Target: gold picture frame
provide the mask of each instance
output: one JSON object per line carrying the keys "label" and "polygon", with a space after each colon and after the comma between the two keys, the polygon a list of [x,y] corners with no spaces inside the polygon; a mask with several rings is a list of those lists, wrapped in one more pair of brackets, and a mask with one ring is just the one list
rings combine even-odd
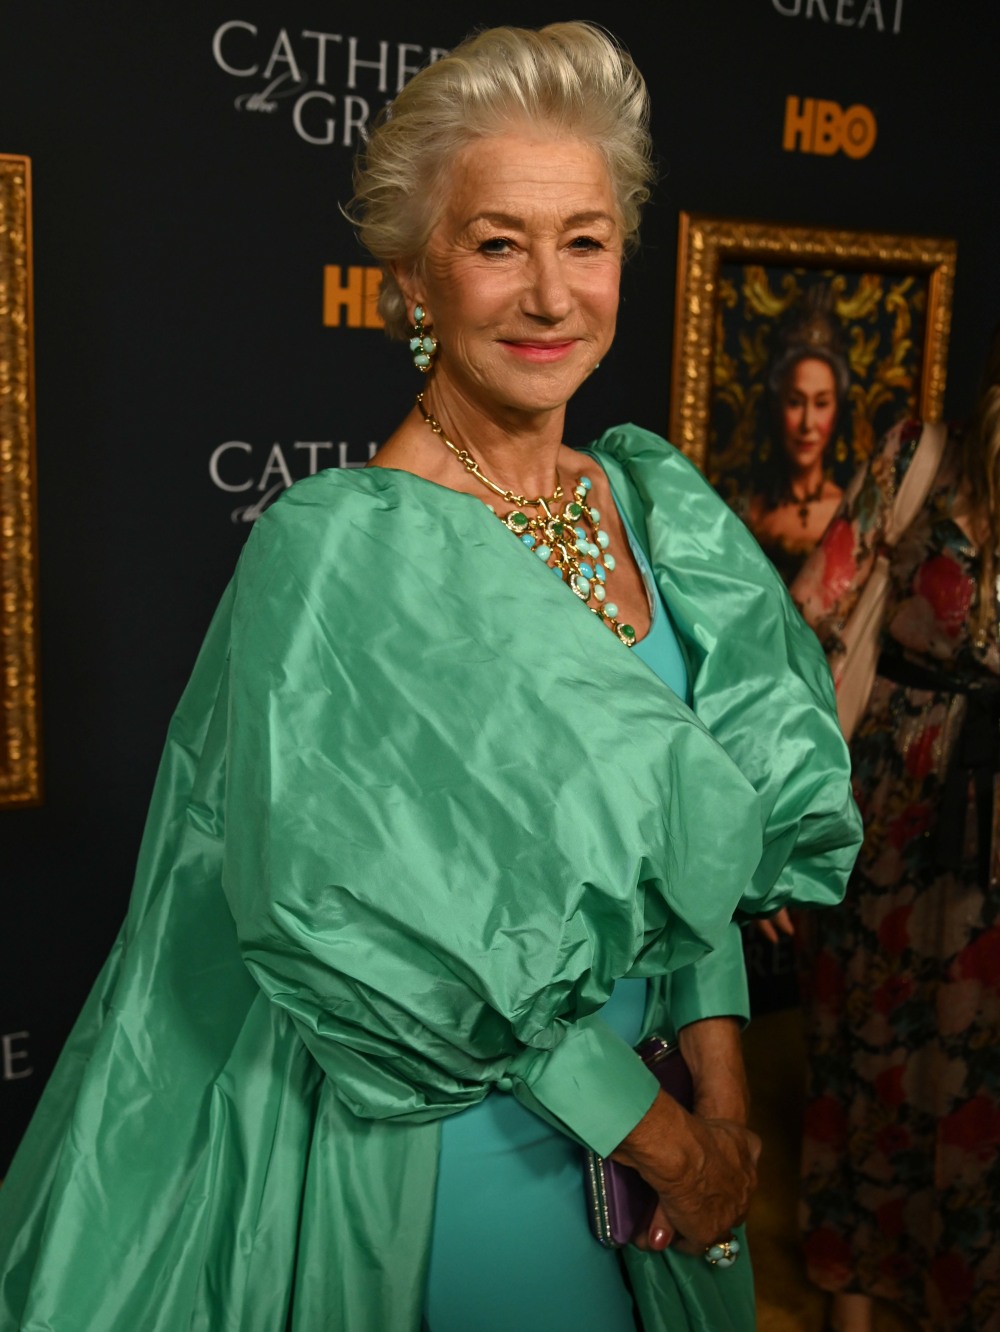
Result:
{"label": "gold picture frame", "polygon": [[755,471],[775,463],[773,376],[784,318],[821,301],[836,327],[846,385],[830,454],[829,470],[841,488],[880,434],[904,414],[937,421],[942,413],[957,247],[951,239],[817,228],[680,213],[670,421],[670,440],[693,460],[732,507],[745,513]]}
{"label": "gold picture frame", "polygon": [[30,158],[0,153],[0,807],[28,807],[42,802],[40,737],[37,584],[37,532]]}

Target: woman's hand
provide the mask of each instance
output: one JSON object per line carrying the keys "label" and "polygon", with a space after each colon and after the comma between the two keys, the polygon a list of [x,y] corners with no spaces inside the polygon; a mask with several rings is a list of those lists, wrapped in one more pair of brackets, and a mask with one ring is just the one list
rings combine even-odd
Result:
{"label": "woman's hand", "polygon": [[760,918],[755,921],[756,928],[773,944],[777,944],[779,940],[779,931],[787,936],[794,936],[795,928],[789,910],[785,907],[781,907],[773,916]]}
{"label": "woman's hand", "polygon": [[663,1249],[678,1236],[685,1247],[700,1252],[745,1219],[756,1183],[756,1164],[760,1151],[760,1139],[746,1128],[748,1097],[737,1021],[719,1017],[691,1024],[680,1032],[680,1047],[692,1073],[695,1089],[695,1113],[691,1115],[662,1091],[643,1119],[612,1154],[614,1158],[638,1170],[659,1195],[660,1201],[647,1233],[635,1237],[638,1248]]}
{"label": "woman's hand", "polygon": [[672,1105],[687,1122],[680,1133],[676,1120],[669,1123],[661,1113],[660,1100],[670,1100],[663,1092],[641,1124],[645,1132],[637,1138],[635,1129],[613,1156],[636,1168],[657,1191],[660,1201],[646,1235],[638,1234],[634,1241],[640,1249],[663,1249],[677,1238],[694,1253],[725,1236],[746,1218],[756,1181],[756,1165],[761,1143],[755,1134],[728,1120],[703,1120]]}

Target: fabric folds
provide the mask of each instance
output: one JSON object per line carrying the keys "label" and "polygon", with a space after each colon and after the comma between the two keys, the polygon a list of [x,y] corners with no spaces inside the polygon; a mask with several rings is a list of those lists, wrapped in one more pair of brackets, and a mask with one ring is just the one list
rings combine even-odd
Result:
{"label": "fabric folds", "polygon": [[[121,936],[60,1060],[0,1195],[0,1249],[5,1254],[0,1325],[49,1332],[147,1332],[419,1329],[441,1119],[497,1090],[513,1094],[601,1152],[619,1142],[652,1097],[647,1074],[597,1013],[620,976],[656,978],[650,1025],[669,1025],[669,979],[733,938],[733,915],[838,901],[858,844],[858,826],[825,661],[753,542],[691,467],[657,436],[622,426],[594,445],[598,463],[632,481],[639,511],[630,513],[688,656],[695,706],[688,710],[475,500],[393,470],[331,471],[297,484],[256,523],[173,721],[153,797],[128,917]],[[670,1329],[709,1327],[721,1279],[753,1298],[747,1265],[724,1275],[682,1255],[629,1255],[643,1309],[677,1307]]]}

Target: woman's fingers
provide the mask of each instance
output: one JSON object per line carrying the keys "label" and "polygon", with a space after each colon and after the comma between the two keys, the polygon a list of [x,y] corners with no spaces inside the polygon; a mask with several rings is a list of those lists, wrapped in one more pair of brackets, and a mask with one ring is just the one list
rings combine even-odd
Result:
{"label": "woman's fingers", "polygon": [[661,1248],[677,1234],[695,1246],[704,1247],[729,1234],[733,1227],[745,1219],[756,1183],[756,1162],[760,1152],[760,1138],[733,1120],[688,1114],[675,1100],[660,1091],[649,1110],[611,1156],[636,1169],[657,1193],[661,1204],[639,1247]]}
{"label": "woman's fingers", "polygon": [[779,939],[777,931],[771,920],[766,918],[762,918],[755,922],[756,928],[767,940],[773,944],[777,944]]}
{"label": "woman's fingers", "polygon": [[661,1203],[658,1203],[653,1215],[648,1225],[637,1233],[633,1241],[638,1248],[644,1251],[662,1251],[675,1239],[675,1232],[668,1219]]}
{"label": "woman's fingers", "polygon": [[774,916],[774,923],[781,932],[790,937],[795,935],[795,928],[793,920],[788,907],[782,907]]}
{"label": "woman's fingers", "polygon": [[762,1144],[756,1134],[728,1121],[695,1120],[693,1133],[698,1145],[684,1174],[658,1189],[664,1216],[670,1228],[696,1248],[702,1248],[728,1233],[745,1220],[757,1180],[756,1164]]}
{"label": "woman's fingers", "polygon": [[795,935],[795,928],[790,913],[787,908],[783,907],[771,916],[758,918],[755,922],[756,927],[761,934],[773,944],[777,944],[779,940],[779,932],[790,937]]}

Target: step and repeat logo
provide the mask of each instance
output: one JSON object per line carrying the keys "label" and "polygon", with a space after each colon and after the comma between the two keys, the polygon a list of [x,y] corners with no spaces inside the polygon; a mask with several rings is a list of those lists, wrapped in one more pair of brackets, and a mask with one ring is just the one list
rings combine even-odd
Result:
{"label": "step and repeat logo", "polygon": [[326,265],[323,274],[323,326],[330,327],[381,329],[384,323],[376,308],[381,281],[381,270],[377,267]]}
{"label": "step and repeat logo", "polygon": [[393,97],[422,65],[432,63],[448,52],[444,48],[317,30],[301,30],[292,34],[285,26],[270,31],[241,18],[223,22],[212,35],[211,52],[216,65],[228,79],[239,80],[240,90],[234,97],[234,108],[241,113],[287,118],[298,137],[313,145],[355,149],[371,116]]}
{"label": "step and repeat logo", "polygon": [[899,35],[902,28],[904,0],[770,0],[774,10],[785,18],[815,20],[843,27],[849,27]]}
{"label": "step and repeat logo", "polygon": [[797,151],[827,156],[842,152],[855,160],[869,155],[877,139],[877,123],[874,115],[868,107],[856,103],[844,110],[836,101],[806,98],[790,95],[786,101],[783,136],[784,151]]}
{"label": "step and repeat logo", "polygon": [[[330,467],[346,468],[364,467],[379,447],[374,440],[359,444],[343,440],[295,440],[290,443],[273,442],[264,445],[241,439],[229,439],[212,448],[208,462],[208,474],[213,488],[227,495],[241,497],[229,516],[234,523],[253,523],[282,492],[298,480]],[[323,268],[322,299],[322,322],[325,327],[355,330],[364,329],[378,330],[385,327],[376,306],[382,275],[378,267],[329,265]]]}
{"label": "step and repeat logo", "polygon": [[30,1033],[26,1030],[0,1034],[0,1079],[4,1082],[14,1082],[29,1078],[33,1075],[34,1069],[31,1064],[29,1050]]}
{"label": "step and repeat logo", "polygon": [[373,441],[361,446],[342,440],[296,440],[290,443],[273,442],[264,444],[234,438],[220,444],[211,451],[208,466],[209,478],[216,489],[230,496],[239,496],[240,500],[230,513],[231,522],[238,523],[253,523],[279,495],[296,481],[330,467],[363,468],[376,453],[377,443]]}

